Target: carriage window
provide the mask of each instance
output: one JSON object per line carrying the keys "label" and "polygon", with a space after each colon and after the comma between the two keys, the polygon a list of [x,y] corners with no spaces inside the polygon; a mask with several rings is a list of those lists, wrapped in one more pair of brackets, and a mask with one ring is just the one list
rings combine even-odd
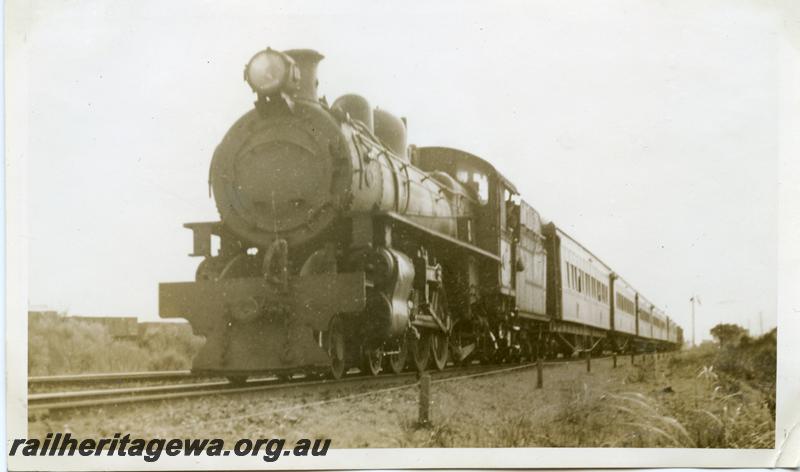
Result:
{"label": "carriage window", "polygon": [[573,283],[572,270],[571,264],[567,263],[567,279],[568,287],[572,288],[573,287]]}
{"label": "carriage window", "polygon": [[459,170],[456,174],[456,177],[458,181],[464,184],[468,183],[469,181],[469,176],[468,172],[463,170]]}
{"label": "carriage window", "polygon": [[575,289],[576,287],[575,277],[574,268],[571,264],[567,264],[569,265],[568,272],[569,284],[570,288]]}

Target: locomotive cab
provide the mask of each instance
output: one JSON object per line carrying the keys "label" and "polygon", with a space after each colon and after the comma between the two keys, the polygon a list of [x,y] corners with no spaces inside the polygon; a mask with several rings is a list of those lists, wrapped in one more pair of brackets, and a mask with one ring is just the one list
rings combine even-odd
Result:
{"label": "locomotive cab", "polygon": [[497,256],[497,261],[483,260],[477,263],[478,278],[482,286],[483,311],[493,314],[494,317],[503,319],[516,313],[515,295],[520,256],[515,234],[519,231],[519,210],[519,201],[517,188],[489,163],[483,159],[470,153],[451,148],[439,147],[425,147],[417,149],[414,162],[422,169],[431,172],[437,170],[446,172],[451,175],[462,185],[477,204],[473,218],[464,225],[474,228],[474,234],[470,233],[479,248]]}

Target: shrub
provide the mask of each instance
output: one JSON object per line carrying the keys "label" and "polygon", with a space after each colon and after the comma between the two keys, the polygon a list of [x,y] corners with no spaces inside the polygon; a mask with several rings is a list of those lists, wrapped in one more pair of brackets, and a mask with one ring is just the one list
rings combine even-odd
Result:
{"label": "shrub", "polygon": [[107,372],[120,372],[154,370],[172,370],[189,369],[192,359],[204,342],[201,337],[194,336],[188,326],[168,323],[150,325],[141,332],[137,340],[122,340],[113,338],[103,324],[54,315],[29,317],[28,372],[30,376]]}
{"label": "shrub", "polygon": [[724,373],[728,379],[728,391],[738,391],[736,381],[744,381],[764,394],[767,399],[770,410],[774,417],[775,404],[777,357],[777,328],[753,340],[749,339],[738,346],[730,346],[720,349],[714,364],[720,372]]}

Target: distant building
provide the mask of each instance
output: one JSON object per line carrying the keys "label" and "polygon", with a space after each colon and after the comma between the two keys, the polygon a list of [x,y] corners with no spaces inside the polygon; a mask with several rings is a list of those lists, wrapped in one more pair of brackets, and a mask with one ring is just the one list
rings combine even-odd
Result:
{"label": "distant building", "polygon": [[28,317],[29,321],[36,321],[53,320],[59,317],[58,311],[53,310],[28,310]]}
{"label": "distant building", "polygon": [[90,323],[96,323],[101,324],[106,327],[109,333],[113,338],[121,340],[136,340],[138,336],[138,319],[135,317],[100,317],[78,316],[70,316],[66,319]]}
{"label": "distant building", "polygon": [[54,310],[38,309],[28,311],[29,323],[38,323],[50,321],[61,320],[66,323],[74,323],[78,322],[99,324],[105,327],[114,339],[135,341],[143,336],[149,331],[177,330],[179,332],[185,331],[191,335],[192,329],[188,322],[182,321],[154,322],[139,322],[137,317],[121,317],[67,316]]}
{"label": "distant building", "polygon": [[136,340],[139,334],[138,327],[138,319],[135,317],[100,317],[78,316],[67,316],[60,314],[54,310],[29,310],[28,315],[29,323],[53,321],[59,319],[65,322],[81,322],[99,324],[103,325],[114,339],[125,340]]}
{"label": "distant building", "polygon": [[161,331],[167,329],[175,329],[181,332],[185,331],[185,332],[192,335],[192,329],[190,323],[183,321],[172,321],[164,322],[161,321],[157,322],[140,322],[138,326],[138,334],[140,338],[145,336],[148,331],[153,332]]}

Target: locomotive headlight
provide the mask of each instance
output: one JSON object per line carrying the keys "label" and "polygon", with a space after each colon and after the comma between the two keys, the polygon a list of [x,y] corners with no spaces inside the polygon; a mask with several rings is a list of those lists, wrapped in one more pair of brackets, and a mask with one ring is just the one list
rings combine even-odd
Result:
{"label": "locomotive headlight", "polygon": [[299,82],[299,71],[291,58],[283,53],[268,48],[259,52],[252,57],[245,68],[244,77],[254,92],[260,95],[271,95],[291,87],[296,87]]}

